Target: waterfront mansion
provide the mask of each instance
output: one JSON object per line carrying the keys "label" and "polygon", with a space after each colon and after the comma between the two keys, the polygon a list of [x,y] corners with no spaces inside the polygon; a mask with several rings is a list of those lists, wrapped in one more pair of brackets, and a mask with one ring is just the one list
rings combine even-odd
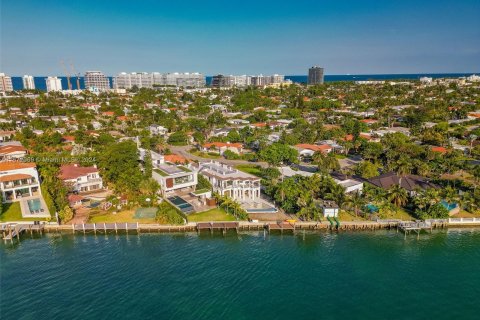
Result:
{"label": "waterfront mansion", "polygon": [[29,197],[37,195],[41,195],[39,178],[35,163],[19,162],[0,162],[0,187],[3,202],[12,202],[17,201],[25,197]]}
{"label": "waterfront mansion", "polygon": [[222,163],[212,161],[210,162],[206,162],[200,163],[199,173],[206,177],[212,185],[213,191],[218,193],[222,196],[227,196],[238,201],[251,201],[260,198],[260,178],[250,174],[240,171]]}
{"label": "waterfront mansion", "polygon": [[84,167],[77,164],[70,164],[66,165],[62,165],[60,168],[60,172],[59,177],[70,189],[69,191],[78,193],[85,192],[90,192],[102,189],[103,187],[103,181],[99,174],[98,170],[96,166]]}

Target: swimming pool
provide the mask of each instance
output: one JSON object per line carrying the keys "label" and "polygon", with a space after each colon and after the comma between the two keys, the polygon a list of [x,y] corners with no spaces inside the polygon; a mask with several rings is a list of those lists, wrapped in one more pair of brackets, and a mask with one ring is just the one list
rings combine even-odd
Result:
{"label": "swimming pool", "polygon": [[182,212],[185,213],[190,213],[194,211],[194,207],[182,198],[178,196],[171,196],[173,197],[168,197],[168,200]]}
{"label": "swimming pool", "polygon": [[40,199],[30,199],[32,200],[27,200],[28,206],[31,213],[33,213],[42,209],[42,207]]}
{"label": "swimming pool", "polygon": [[457,203],[448,203],[447,201],[443,200],[442,199],[441,204],[449,211],[450,211],[456,208],[457,208]]}

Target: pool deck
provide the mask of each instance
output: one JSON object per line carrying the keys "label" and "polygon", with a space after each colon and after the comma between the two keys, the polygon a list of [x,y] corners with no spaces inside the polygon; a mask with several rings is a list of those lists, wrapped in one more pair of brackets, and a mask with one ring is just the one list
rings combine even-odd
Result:
{"label": "pool deck", "polygon": [[[19,199],[22,216],[24,218],[46,218],[50,217],[50,213],[46,204],[42,196],[34,196],[30,197],[23,198]],[[30,200],[34,200],[35,199],[39,199],[43,210],[44,210],[44,212],[33,214],[31,213],[28,205],[28,201]]]}

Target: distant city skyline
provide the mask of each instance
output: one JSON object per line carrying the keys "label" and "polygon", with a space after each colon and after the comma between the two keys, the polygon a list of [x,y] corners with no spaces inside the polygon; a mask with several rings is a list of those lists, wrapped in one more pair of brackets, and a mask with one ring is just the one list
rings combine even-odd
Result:
{"label": "distant city skyline", "polygon": [[300,0],[293,3],[283,3],[276,1],[242,1],[241,5],[221,1],[201,2],[186,0],[181,2],[131,1],[100,2],[89,0],[78,2],[66,2],[55,0],[35,1],[1,1],[0,71],[12,76],[33,75],[65,75],[59,61],[64,60],[68,69],[71,61],[82,75],[88,70],[99,70],[110,76],[123,72],[199,72],[205,75],[226,74],[263,74],[306,75],[310,66],[317,65],[325,68],[325,74],[453,73],[478,72],[480,68],[480,2],[474,0],[454,1],[450,0],[400,1],[342,1],[322,0],[316,1]]}

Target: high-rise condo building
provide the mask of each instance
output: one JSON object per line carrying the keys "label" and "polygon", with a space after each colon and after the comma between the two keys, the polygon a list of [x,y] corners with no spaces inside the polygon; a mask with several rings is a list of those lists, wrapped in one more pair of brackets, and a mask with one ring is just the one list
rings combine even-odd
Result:
{"label": "high-rise condo building", "polygon": [[35,89],[34,79],[33,76],[29,75],[24,75],[22,78],[23,84],[23,88],[26,89],[32,90]]}
{"label": "high-rise condo building", "polygon": [[47,92],[56,91],[62,91],[62,86],[61,79],[55,76],[56,77],[50,77],[46,78],[46,84]]}
{"label": "high-rise condo building", "polygon": [[230,75],[229,76],[219,75],[213,76],[211,84],[212,87],[225,88],[234,87],[232,86],[240,87],[251,86],[249,85],[258,86],[272,86],[286,84],[291,83],[288,81],[286,81],[283,75],[274,74],[269,76],[260,75],[252,76],[242,75],[238,76]]}
{"label": "high-rise condo building", "polygon": [[175,87],[189,87],[196,88],[205,86],[205,78],[201,73],[160,73],[156,72],[150,73],[142,72],[144,73],[127,73],[123,72],[114,77],[114,89],[130,89],[135,86],[139,88],[148,88],[168,86]]}
{"label": "high-rise condo building", "polygon": [[91,89],[101,91],[106,91],[110,89],[110,82],[108,78],[102,72],[98,71],[87,71],[84,76],[85,86],[86,89]]}
{"label": "high-rise condo building", "polygon": [[322,84],[324,83],[324,68],[318,67],[319,66],[314,66],[310,68],[309,67],[308,78],[308,83],[309,85]]}
{"label": "high-rise condo building", "polygon": [[13,91],[13,87],[11,77],[4,74],[5,73],[0,73],[0,92],[6,92]]}

